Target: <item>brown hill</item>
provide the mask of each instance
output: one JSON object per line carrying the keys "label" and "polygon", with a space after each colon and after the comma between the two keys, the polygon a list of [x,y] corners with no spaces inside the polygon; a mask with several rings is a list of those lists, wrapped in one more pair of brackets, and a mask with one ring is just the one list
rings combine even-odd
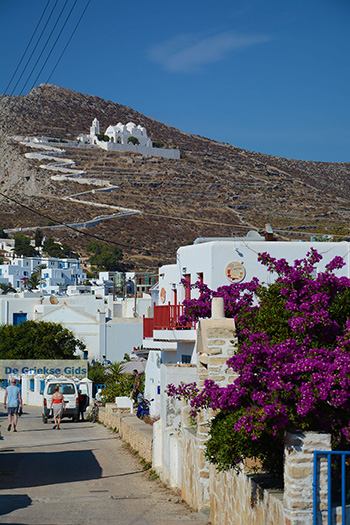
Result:
{"label": "brown hill", "polygon": [[[200,236],[227,236],[244,233],[253,228],[261,230],[266,222],[270,222],[276,233],[285,238],[305,238],[308,232],[347,233],[350,216],[350,163],[331,163],[307,162],[275,157],[243,150],[227,144],[188,134],[143,115],[130,108],[93,96],[85,95],[51,85],[41,85],[24,96],[0,96],[1,157],[0,178],[0,227],[9,228],[48,225],[47,217],[67,223],[86,221],[97,215],[106,213],[106,208],[61,199],[66,196],[94,188],[71,182],[58,182],[51,179],[52,173],[40,168],[41,161],[25,158],[24,153],[34,151],[10,138],[15,135],[47,135],[64,139],[75,138],[79,133],[88,131],[94,116],[99,119],[102,131],[110,124],[133,122],[145,126],[151,139],[164,141],[166,147],[181,149],[181,160],[170,160],[128,153],[107,152],[99,149],[84,150],[63,145],[66,152],[65,157],[76,161],[76,167],[87,172],[87,177],[98,177],[120,186],[119,192],[91,194],[77,199],[141,210],[143,214],[104,221],[85,232],[122,244],[126,262],[137,268],[154,268],[160,263],[173,262],[176,249]],[[47,234],[66,242],[84,253],[89,237],[71,230],[58,230]],[[28,207],[23,207],[2,197],[2,193]],[[46,216],[35,215],[34,210]]]}

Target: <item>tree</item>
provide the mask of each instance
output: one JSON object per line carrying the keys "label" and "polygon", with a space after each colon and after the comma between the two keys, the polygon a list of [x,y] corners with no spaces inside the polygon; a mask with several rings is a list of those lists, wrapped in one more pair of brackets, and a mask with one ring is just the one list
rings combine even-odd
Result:
{"label": "tree", "polygon": [[12,292],[16,292],[16,291],[12,286],[10,283],[0,283],[0,290],[2,295],[6,295],[8,293]]}
{"label": "tree", "polygon": [[19,233],[14,235],[15,243],[14,251],[16,255],[21,256],[27,257],[31,257],[37,255],[37,253],[35,249],[31,244],[31,239],[23,234]]}
{"label": "tree", "polygon": [[140,143],[139,139],[133,136],[132,136],[128,138],[127,142],[128,144],[131,143],[134,145],[139,145]]}
{"label": "tree", "polygon": [[97,267],[98,270],[114,271],[119,269],[119,265],[118,262],[122,260],[123,256],[123,252],[119,247],[106,244],[100,243],[96,241],[91,241],[87,246],[87,251],[94,254],[89,258],[89,262],[93,265]]}
{"label": "tree", "polygon": [[162,148],[164,147],[164,143],[161,141],[154,141],[153,143],[153,147],[158,148]]}
{"label": "tree", "polygon": [[29,289],[32,290],[32,289],[36,289],[40,286],[39,285],[43,283],[43,279],[41,277],[41,270],[47,267],[45,266],[47,265],[38,265],[34,270],[29,278],[26,278],[24,282],[24,286]]}
{"label": "tree", "polygon": [[48,238],[43,244],[43,249],[44,253],[51,257],[61,258],[66,257],[75,257],[77,256],[75,252],[68,245],[55,242],[53,238]]}
{"label": "tree", "polygon": [[[120,362],[116,362],[106,368],[105,373],[106,381],[105,379],[106,387],[102,395],[102,399],[104,403],[109,402],[115,402],[115,398],[118,396],[127,396],[129,397],[132,391],[132,387],[134,380],[134,376],[128,373],[124,373],[122,370],[125,360]],[[144,391],[144,383],[141,377],[140,391]]]}
{"label": "tree", "polygon": [[332,447],[350,447],[350,280],[345,277],[337,277],[334,272],[345,264],[341,257],[336,257],[326,267],[326,271],[313,276],[314,267],[322,258],[315,250],[311,250],[305,259],[296,261],[291,266],[283,259],[277,260],[264,253],[259,256],[261,263],[278,276],[274,283],[265,286],[255,279],[250,282],[221,287],[215,293],[200,283],[195,283],[201,294],[199,299],[184,302],[185,312],[182,321],[210,316],[210,300],[214,295],[223,297],[227,316],[235,319],[239,344],[238,351],[226,364],[238,375],[234,383],[222,388],[209,379],[201,392],[195,384],[168,387],[168,394],[187,398],[190,402],[194,417],[201,408],[213,408],[217,414],[211,423],[210,438],[207,444],[207,458],[222,468],[236,468],[244,457],[257,457],[268,470],[280,471],[283,463],[283,440],[285,430],[292,427],[304,430],[321,430],[332,434]]}
{"label": "tree", "polygon": [[37,248],[41,246],[42,244],[43,239],[43,235],[42,230],[38,229],[36,229],[35,234],[35,245]]}
{"label": "tree", "polygon": [[[122,372],[122,368],[126,361],[124,357],[124,360],[120,362],[116,362],[105,368],[101,363],[97,363],[93,366],[89,366],[88,377],[96,384],[105,384],[106,388],[104,389],[102,398],[104,403],[107,402],[115,402],[115,398],[118,396],[130,396],[134,379],[134,377],[130,374]],[[142,376],[140,388],[142,392],[144,388],[144,379]]]}
{"label": "tree", "polygon": [[98,139],[98,140],[106,142],[109,142],[110,139],[108,135],[102,134],[96,134],[96,135]]}
{"label": "tree", "polygon": [[50,322],[36,321],[26,321],[16,326],[10,325],[0,325],[0,359],[72,359],[76,358],[75,351],[83,351],[86,347],[84,343],[77,339],[71,331],[65,328],[61,324]]}
{"label": "tree", "polygon": [[93,381],[94,384],[104,384],[106,379],[104,374],[105,368],[101,363],[98,362],[93,365],[88,364],[88,378]]}
{"label": "tree", "polygon": [[0,229],[0,238],[5,239],[9,238],[8,237],[8,234],[1,228]]}

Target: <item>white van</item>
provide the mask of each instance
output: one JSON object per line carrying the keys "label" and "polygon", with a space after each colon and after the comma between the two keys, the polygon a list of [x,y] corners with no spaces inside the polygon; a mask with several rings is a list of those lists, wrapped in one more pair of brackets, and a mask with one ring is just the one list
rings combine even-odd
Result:
{"label": "white van", "polygon": [[79,420],[79,401],[77,388],[73,380],[65,379],[51,379],[46,381],[43,396],[43,404],[42,419],[44,423],[47,423],[51,404],[52,396],[55,392],[55,386],[59,385],[59,392],[63,395],[65,403],[66,409],[63,413],[63,418],[66,417],[72,418],[74,422]]}

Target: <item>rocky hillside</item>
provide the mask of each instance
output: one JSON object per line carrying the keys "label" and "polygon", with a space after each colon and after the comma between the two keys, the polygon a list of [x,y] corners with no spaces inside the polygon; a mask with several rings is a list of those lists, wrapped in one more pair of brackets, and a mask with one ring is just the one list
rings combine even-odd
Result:
{"label": "rocky hillside", "polygon": [[[1,149],[0,184],[0,228],[12,228],[46,226],[51,218],[67,223],[81,222],[106,213],[106,205],[140,210],[141,214],[108,220],[84,231],[105,239],[120,243],[123,247],[126,263],[136,268],[151,269],[161,263],[173,262],[176,249],[200,236],[219,236],[242,235],[250,229],[263,230],[265,223],[271,223],[277,238],[310,238],[310,232],[331,233],[338,232],[347,234],[350,217],[350,163],[330,163],[308,162],[274,157],[244,150],[198,136],[188,134],[143,115],[130,108],[93,96],[85,95],[50,85],[41,85],[24,96],[0,96],[0,145]],[[99,149],[85,149],[61,145],[67,151],[63,158],[74,160],[77,169],[85,170],[87,178],[100,178],[121,189],[108,193],[91,193],[76,198],[74,202],[65,197],[84,191],[93,190],[94,186],[77,184],[73,181],[52,180],[53,173],[39,167],[44,162],[34,159],[28,159],[23,155],[34,150],[10,138],[14,136],[32,136],[47,135],[65,140],[74,138],[80,133],[88,131],[95,116],[100,122],[102,132],[110,124],[133,122],[145,126],[151,139],[163,141],[166,147],[180,149],[180,160],[170,160],[130,153],[105,152]],[[73,230],[63,229],[44,233],[62,240],[84,253],[89,237]],[[4,198],[1,194],[6,195],[17,202]]]}

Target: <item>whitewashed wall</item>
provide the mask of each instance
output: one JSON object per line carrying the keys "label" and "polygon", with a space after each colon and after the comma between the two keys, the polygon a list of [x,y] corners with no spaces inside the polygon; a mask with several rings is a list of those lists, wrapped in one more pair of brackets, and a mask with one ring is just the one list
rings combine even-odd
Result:
{"label": "whitewashed wall", "polygon": [[118,318],[111,321],[107,322],[105,330],[106,330],[106,350],[105,354],[107,358],[113,362],[123,360],[125,353],[130,354],[133,350],[135,346],[136,348],[142,344],[143,332],[143,323],[142,318]]}
{"label": "whitewashed wall", "polygon": [[154,443],[153,450],[157,449],[156,455],[154,459],[156,468],[162,480],[171,486],[181,488],[182,454],[180,436],[181,406],[181,402],[164,394],[166,386],[171,383],[178,386],[180,382],[189,383],[196,380],[196,367],[192,365],[167,365],[161,365],[161,406],[160,423],[156,427],[154,435]]}
{"label": "whitewashed wall", "polygon": [[176,150],[163,148],[152,148],[139,145],[123,144],[118,144],[109,142],[97,141],[98,145],[103,149],[110,151],[126,151],[159,157],[162,157],[172,159],[180,159],[180,150]]}

